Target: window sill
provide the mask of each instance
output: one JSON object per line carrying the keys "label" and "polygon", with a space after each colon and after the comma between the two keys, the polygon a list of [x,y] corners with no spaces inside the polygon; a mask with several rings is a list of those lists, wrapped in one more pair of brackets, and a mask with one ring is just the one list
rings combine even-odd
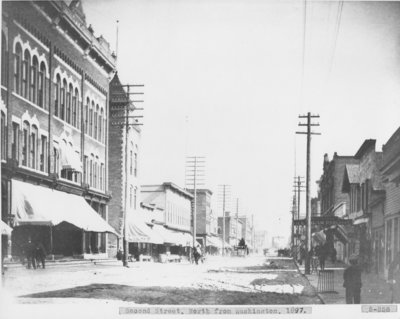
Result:
{"label": "window sill", "polygon": [[15,92],[12,92],[12,95],[20,99],[29,104],[37,109],[42,111],[43,112],[48,115],[49,114],[48,110],[47,110],[32,102],[20,95]]}

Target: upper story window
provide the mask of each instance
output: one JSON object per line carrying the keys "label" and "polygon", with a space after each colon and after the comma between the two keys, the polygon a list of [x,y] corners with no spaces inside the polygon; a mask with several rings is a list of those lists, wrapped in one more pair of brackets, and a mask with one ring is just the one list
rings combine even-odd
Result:
{"label": "upper story window", "polygon": [[87,98],[85,106],[84,115],[84,124],[85,128],[84,129],[86,134],[88,134],[89,130],[88,131],[89,127],[88,128],[89,111],[90,102],[89,98]]}
{"label": "upper story window", "polygon": [[37,154],[37,146],[38,128],[34,125],[33,125],[31,130],[30,149],[30,167],[34,169],[36,169],[37,159],[36,160]]}
{"label": "upper story window", "polygon": [[21,74],[22,54],[22,48],[20,44],[18,42],[16,45],[14,59],[14,89],[17,94],[21,94]]}
{"label": "upper story window", "polygon": [[92,100],[91,105],[89,112],[89,136],[93,136],[93,117],[94,107],[94,103]]}
{"label": "upper story window", "polygon": [[66,80],[64,79],[62,83],[62,86],[60,92],[60,103],[61,101],[60,108],[60,118],[63,120],[65,120],[66,106],[66,91],[68,88]]}
{"label": "upper story window", "polygon": [[40,65],[40,69],[38,77],[38,86],[37,84],[38,89],[37,96],[37,104],[41,107],[46,108],[47,103],[45,100],[45,91],[46,67],[44,63],[42,62]]}
{"label": "upper story window", "polygon": [[78,106],[78,91],[76,88],[72,99],[72,122],[71,124],[75,127],[79,127],[78,118],[79,111]]}
{"label": "upper story window", "polygon": [[22,96],[27,99],[30,99],[29,80],[30,60],[30,54],[28,50],[26,49],[24,53],[24,59],[22,65]]}
{"label": "upper story window", "polygon": [[94,125],[93,138],[96,139],[97,139],[98,131],[98,119],[99,107],[97,104],[96,107],[94,110],[93,121],[94,119]]}
{"label": "upper story window", "polygon": [[103,131],[103,119],[104,115],[103,108],[101,108],[99,118],[99,124],[98,122],[99,128],[99,138],[98,136],[99,141],[104,142]]}
{"label": "upper story window", "polygon": [[19,136],[20,129],[18,124],[17,123],[13,123],[12,126],[12,136],[11,149],[11,153],[12,159],[17,160],[19,159]]}
{"label": "upper story window", "polygon": [[26,121],[24,121],[23,126],[22,145],[22,165],[24,166],[28,166],[28,154],[29,136],[29,123]]}
{"label": "upper story window", "polygon": [[38,71],[38,61],[36,56],[33,57],[33,58],[30,74],[30,83],[31,101],[36,104],[37,102],[37,89]]}
{"label": "upper story window", "polygon": [[61,87],[61,78],[57,73],[55,88],[55,98],[54,111],[54,115],[58,117],[59,115],[60,104],[61,92],[60,93]]}
{"label": "upper story window", "polygon": [[71,108],[72,101],[73,89],[72,84],[69,84],[68,90],[66,93],[66,116],[65,118],[67,123],[71,124],[71,112],[72,106]]}
{"label": "upper story window", "polygon": [[1,52],[1,84],[6,87],[8,86],[8,57],[7,59],[8,54],[7,43],[6,38],[4,32],[2,32]]}
{"label": "upper story window", "polygon": [[40,161],[39,166],[40,166],[39,168],[42,172],[46,171],[47,153],[47,137],[43,135],[41,137],[40,156],[39,161]]}

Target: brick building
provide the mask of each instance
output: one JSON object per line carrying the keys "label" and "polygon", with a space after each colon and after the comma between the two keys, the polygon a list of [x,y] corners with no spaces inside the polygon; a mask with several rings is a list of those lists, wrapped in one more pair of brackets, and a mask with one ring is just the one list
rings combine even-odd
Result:
{"label": "brick building", "polygon": [[[331,161],[326,153],[324,156],[323,165],[323,172],[318,183],[319,187],[320,215],[328,217],[333,216],[343,218],[349,214],[349,194],[342,192],[343,175],[347,164],[357,164],[359,161],[352,156],[340,156],[335,152]],[[347,231],[352,231],[350,226],[337,225],[339,232],[334,232],[328,231],[327,238],[329,242],[328,245],[335,248],[337,252],[337,259],[342,261],[347,260],[348,256],[347,249]],[[321,227],[317,227],[312,231],[322,231]],[[339,236],[339,234],[343,234],[346,236]]]}
{"label": "brick building", "polygon": [[[233,246],[237,245],[242,237],[243,225],[240,218],[230,212],[225,212],[225,231],[223,233],[224,217],[218,217],[218,231],[220,239],[225,241],[224,245],[225,249],[229,249]],[[222,249],[222,242],[221,247]]]}
{"label": "brick building", "polygon": [[[139,155],[141,130],[137,118],[132,117],[138,115],[138,111],[136,110],[130,97],[121,83],[117,73],[116,73],[110,83],[110,103],[109,116],[110,120],[109,131],[109,147],[108,151],[109,165],[109,175],[113,177],[109,181],[109,188],[112,194],[112,198],[109,202],[109,224],[122,235],[124,231],[124,210],[127,214],[127,223],[135,221],[135,227],[126,227],[133,231],[136,228],[141,228],[144,233],[149,229],[138,216],[140,209],[140,202],[139,197],[140,193],[139,172]],[[109,236],[109,256],[113,257],[117,254],[117,249],[122,249],[122,242],[115,237]],[[152,244],[143,242],[136,232],[128,234],[128,241],[143,244]],[[125,116],[129,117],[127,127]]]}
{"label": "brick building", "polygon": [[48,252],[54,255],[106,255],[106,231],[113,231],[107,223],[107,203],[110,198],[107,185],[108,167],[107,152],[109,79],[115,68],[115,61],[108,44],[102,36],[96,38],[92,28],[86,26],[85,16],[80,1],[73,0],[69,5],[63,1],[16,1],[2,2],[1,107],[2,219],[14,227],[12,238],[13,247],[12,254],[19,254],[28,238],[43,242]]}

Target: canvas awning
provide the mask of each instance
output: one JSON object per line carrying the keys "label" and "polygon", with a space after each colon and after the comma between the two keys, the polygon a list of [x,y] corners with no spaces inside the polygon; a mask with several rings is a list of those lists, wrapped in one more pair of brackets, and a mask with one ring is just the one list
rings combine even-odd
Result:
{"label": "canvas awning", "polygon": [[[222,249],[223,243],[221,238],[217,237],[214,237],[210,236],[212,237],[207,237],[206,247],[207,246],[211,246],[216,247],[220,249]],[[232,246],[226,242],[224,244],[225,249],[226,248],[232,248]]]}
{"label": "canvas awning", "polygon": [[12,231],[12,228],[1,220],[0,221],[0,225],[1,235],[5,235],[10,236]]}
{"label": "canvas awning", "polygon": [[163,244],[163,238],[157,233],[150,228],[140,216],[136,214],[137,215],[131,215],[127,220],[127,240],[130,242],[146,243],[159,244]]}
{"label": "canvas awning", "polygon": [[154,224],[153,229],[163,240],[163,244],[179,245],[180,239],[179,235],[161,225],[155,225]]}
{"label": "canvas awning", "polygon": [[70,143],[68,143],[64,140],[62,140],[60,144],[60,159],[61,167],[64,169],[70,169],[75,171],[82,172],[82,163],[79,157],[79,154],[75,151]]}
{"label": "canvas awning", "polygon": [[15,225],[50,225],[55,226],[63,222],[67,222],[85,231],[102,232],[108,232],[118,234],[86,201],[83,197],[20,181],[12,180],[12,214],[15,215]]}

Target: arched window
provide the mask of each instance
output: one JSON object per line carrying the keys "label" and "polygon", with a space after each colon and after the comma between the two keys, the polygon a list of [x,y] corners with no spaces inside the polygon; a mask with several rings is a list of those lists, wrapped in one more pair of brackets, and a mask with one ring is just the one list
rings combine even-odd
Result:
{"label": "arched window", "polygon": [[85,107],[84,118],[84,126],[85,126],[84,130],[86,134],[89,134],[88,125],[89,112],[90,102],[89,98],[87,98]]}
{"label": "arched window", "polygon": [[23,126],[22,145],[22,165],[27,166],[28,166],[28,150],[30,130],[29,129],[29,123],[26,121],[24,121]]}
{"label": "arched window", "polygon": [[94,174],[93,187],[96,188],[97,188],[97,164],[95,161],[94,166]]}
{"label": "arched window", "polygon": [[68,89],[67,82],[64,78],[63,83],[61,90],[61,95],[60,100],[61,98],[60,111],[60,118],[63,120],[65,120],[66,98],[66,92]]}
{"label": "arched window", "polygon": [[67,90],[66,95],[66,121],[67,123],[71,123],[71,103],[73,92],[73,88],[71,83],[69,86],[68,92]]}
{"label": "arched window", "polygon": [[55,100],[54,111],[54,115],[58,117],[59,115],[59,111],[61,102],[60,97],[61,99],[61,80],[60,75],[57,74],[56,80],[55,91]]}
{"label": "arched window", "polygon": [[28,50],[26,49],[24,53],[24,58],[22,66],[22,95],[27,99],[29,99],[29,80],[30,60],[30,54]]}
{"label": "arched window", "polygon": [[93,160],[91,157],[89,167],[89,184],[92,188],[93,184]]}
{"label": "arched window", "polygon": [[14,89],[17,94],[21,94],[21,71],[22,65],[21,67],[22,61],[22,48],[20,44],[18,42],[16,45],[14,59]]}
{"label": "arched window", "polygon": [[72,99],[72,124],[74,127],[78,127],[78,118],[79,114],[78,101],[78,92],[76,88]]}
{"label": "arched window", "polygon": [[8,57],[8,51],[6,37],[4,33],[5,32],[2,32],[1,53],[1,84],[6,87],[8,87],[8,60],[7,55]]}
{"label": "arched window", "polygon": [[100,112],[99,119],[99,138],[98,136],[99,141],[104,142],[103,133],[103,120],[104,112],[102,107]]}
{"label": "arched window", "polygon": [[99,107],[97,104],[96,107],[94,114],[94,133],[93,135],[94,139],[97,139],[98,133],[98,121]]}
{"label": "arched window", "polygon": [[93,137],[93,117],[94,107],[94,103],[92,100],[91,105],[91,107],[89,111],[89,135]]}
{"label": "arched window", "polygon": [[59,152],[57,148],[55,146],[53,149],[53,157],[54,169],[54,173],[59,174]]}
{"label": "arched window", "polygon": [[37,87],[38,67],[38,60],[36,56],[34,56],[33,59],[31,68],[30,81],[30,87],[31,97],[31,101],[36,104],[37,102]]}
{"label": "arched window", "polygon": [[30,139],[30,167],[34,169],[36,169],[37,165],[37,146],[38,128],[34,125],[33,125],[31,130]]}
{"label": "arched window", "polygon": [[40,65],[39,77],[38,78],[38,98],[37,96],[38,101],[38,105],[41,107],[46,108],[47,102],[46,104],[45,97],[45,87],[46,71],[46,67],[43,61]]}

